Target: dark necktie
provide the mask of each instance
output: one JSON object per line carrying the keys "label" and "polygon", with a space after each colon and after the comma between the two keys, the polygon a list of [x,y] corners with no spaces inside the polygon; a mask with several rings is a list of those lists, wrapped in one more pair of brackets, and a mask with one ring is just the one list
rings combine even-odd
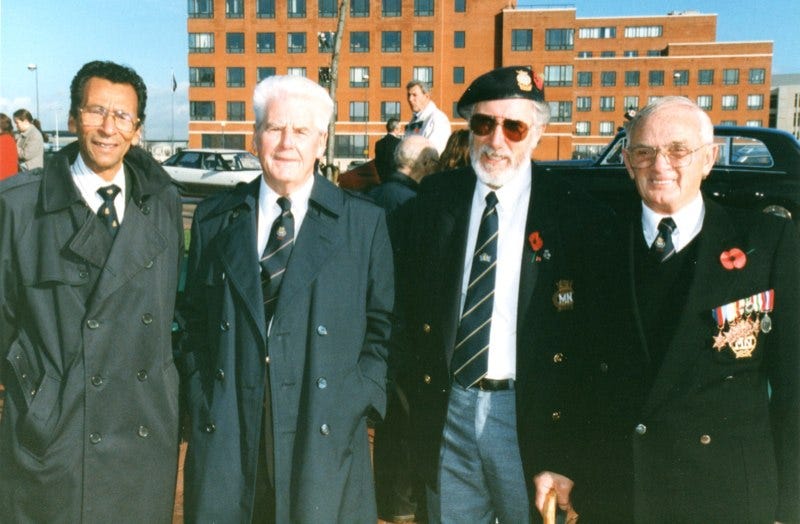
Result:
{"label": "dark necktie", "polygon": [[470,387],[484,377],[487,372],[489,341],[496,275],[498,232],[497,197],[493,191],[486,196],[486,205],[479,228],[474,255],[472,261],[468,287],[462,315],[459,324],[451,366],[455,380],[464,387]]}
{"label": "dark necktie", "polygon": [[285,197],[281,197],[276,201],[281,208],[281,213],[273,223],[267,244],[260,260],[262,285],[264,297],[264,305],[266,320],[268,326],[274,312],[282,279],[288,263],[294,241],[294,222],[291,210],[291,201]]}
{"label": "dark necktie", "polygon": [[658,234],[650,249],[651,254],[660,262],[664,262],[670,258],[675,252],[675,248],[672,239],[672,234],[677,226],[671,217],[666,217],[661,220],[658,225]]}
{"label": "dark necktie", "polygon": [[121,189],[116,185],[112,184],[98,189],[97,192],[103,200],[103,203],[98,210],[98,217],[103,221],[112,237],[116,237],[115,236],[119,227],[119,223],[114,201],[115,197],[120,193]]}

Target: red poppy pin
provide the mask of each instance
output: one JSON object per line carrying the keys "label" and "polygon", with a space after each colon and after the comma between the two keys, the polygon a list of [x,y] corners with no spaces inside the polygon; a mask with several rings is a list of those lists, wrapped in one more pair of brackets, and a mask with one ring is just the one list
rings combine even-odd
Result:
{"label": "red poppy pin", "polygon": [[733,248],[728,251],[723,251],[720,257],[721,265],[727,270],[741,269],[745,267],[747,260],[746,254],[740,248]]}
{"label": "red poppy pin", "polygon": [[535,232],[530,233],[528,237],[529,244],[534,252],[539,251],[543,246],[543,239],[538,231],[533,231]]}

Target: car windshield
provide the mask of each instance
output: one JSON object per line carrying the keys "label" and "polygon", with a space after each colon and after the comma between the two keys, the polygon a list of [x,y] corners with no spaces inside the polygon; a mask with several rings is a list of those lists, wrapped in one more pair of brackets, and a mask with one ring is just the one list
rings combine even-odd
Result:
{"label": "car windshield", "polygon": [[224,153],[220,155],[224,164],[225,170],[235,171],[250,170],[260,170],[261,168],[259,161],[255,156],[246,152],[241,153]]}

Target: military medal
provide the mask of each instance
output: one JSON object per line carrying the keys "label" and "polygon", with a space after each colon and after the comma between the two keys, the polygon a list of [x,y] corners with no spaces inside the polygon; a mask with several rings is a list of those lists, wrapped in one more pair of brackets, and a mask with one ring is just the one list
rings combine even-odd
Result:
{"label": "military medal", "polygon": [[772,321],[768,314],[772,309],[774,290],[768,290],[713,309],[712,315],[718,326],[718,333],[714,338],[713,348],[719,352],[723,351],[726,347],[730,349],[736,359],[750,358],[757,346],[759,333],[768,333],[772,326]]}

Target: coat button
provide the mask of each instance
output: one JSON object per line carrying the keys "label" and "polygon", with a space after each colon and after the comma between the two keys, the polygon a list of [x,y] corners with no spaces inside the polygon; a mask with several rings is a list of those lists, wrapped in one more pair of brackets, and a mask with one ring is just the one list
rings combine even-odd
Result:
{"label": "coat button", "polygon": [[87,279],[89,275],[88,271],[84,270],[80,270],[79,273],[79,278],[82,279]]}
{"label": "coat button", "polygon": [[565,358],[564,354],[559,352],[553,355],[553,362],[555,363],[559,363],[563,362]]}
{"label": "coat button", "polygon": [[216,372],[216,379],[221,382],[223,382],[225,378],[225,373],[223,369],[221,368],[219,368]]}
{"label": "coat button", "polygon": [[88,319],[86,323],[87,327],[92,330],[97,329],[100,327],[100,322],[94,319]]}
{"label": "coat button", "polygon": [[330,431],[330,427],[326,424],[322,424],[320,428],[320,432],[321,434],[326,436],[329,435]]}
{"label": "coat button", "polygon": [[151,211],[151,208],[149,204],[146,204],[141,207],[141,210],[144,215],[149,215]]}
{"label": "coat button", "polygon": [[99,375],[93,375],[90,380],[92,385],[96,387],[99,387],[103,385],[103,378]]}
{"label": "coat button", "polygon": [[318,335],[323,336],[328,335],[328,331],[326,327],[322,325],[321,325],[319,326],[318,326],[316,332],[317,330]]}
{"label": "coat button", "polygon": [[647,428],[646,425],[639,423],[635,428],[635,432],[639,435],[643,435],[647,432]]}
{"label": "coat button", "polygon": [[700,443],[704,445],[707,445],[711,443],[711,437],[708,435],[702,435],[700,438]]}
{"label": "coat button", "polygon": [[150,434],[149,433],[149,429],[147,426],[142,425],[140,425],[137,432],[140,438],[148,438]]}
{"label": "coat button", "polygon": [[89,435],[89,439],[92,444],[97,444],[101,442],[102,438],[102,436],[98,433],[92,433]]}
{"label": "coat button", "polygon": [[425,323],[422,325],[422,329],[423,333],[428,334],[430,333],[432,328],[431,327],[429,324]]}
{"label": "coat button", "polygon": [[206,423],[203,429],[204,432],[209,434],[214,432],[216,428],[214,423]]}
{"label": "coat button", "polygon": [[153,321],[153,315],[149,313],[145,313],[144,315],[143,313],[141,320],[144,325],[148,325],[152,323]]}
{"label": "coat button", "polygon": [[145,382],[148,378],[148,374],[147,370],[142,369],[137,372],[137,379],[141,382]]}
{"label": "coat button", "polygon": [[554,422],[556,422],[560,420],[561,416],[561,412],[560,411],[556,411],[552,413],[551,417]]}
{"label": "coat button", "polygon": [[423,377],[423,382],[426,384],[430,384],[432,381],[432,379],[430,375],[429,374],[425,374]]}
{"label": "coat button", "polygon": [[324,377],[320,377],[316,382],[318,388],[321,389],[325,389],[327,386],[327,381]]}
{"label": "coat button", "polygon": [[226,320],[223,320],[220,324],[220,329],[223,331],[228,331],[230,327],[230,323]]}
{"label": "coat button", "polygon": [[267,365],[271,364],[270,363],[270,356],[266,356],[265,359],[266,366]]}
{"label": "coat button", "polygon": [[149,261],[145,263],[144,267],[147,269],[153,268],[154,262],[153,260],[149,260]]}
{"label": "coat button", "polygon": [[603,373],[607,373],[608,369],[608,364],[604,362],[603,361],[600,365],[600,371]]}

